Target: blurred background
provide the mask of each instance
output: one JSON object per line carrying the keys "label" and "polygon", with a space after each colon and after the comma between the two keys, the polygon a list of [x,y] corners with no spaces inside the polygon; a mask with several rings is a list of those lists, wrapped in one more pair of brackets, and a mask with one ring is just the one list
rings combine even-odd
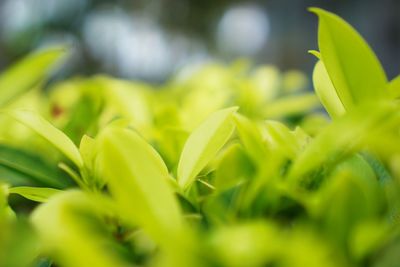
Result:
{"label": "blurred background", "polygon": [[274,64],[283,70],[298,69],[310,73],[315,62],[314,57],[308,54],[307,50],[317,48],[317,19],[305,9],[310,6],[317,6],[339,14],[355,27],[369,42],[382,62],[390,79],[400,73],[400,0],[337,0],[333,1],[279,0],[250,1],[208,0],[161,0],[157,1],[141,0],[0,0],[0,70],[4,69],[10,64],[30,51],[44,46],[61,43],[68,43],[72,48],[72,57],[64,68],[58,78],[63,78],[76,75],[88,75],[98,73],[107,73],[119,77],[157,83],[164,81],[184,66],[214,60],[229,62],[237,58],[248,58],[257,64]]}

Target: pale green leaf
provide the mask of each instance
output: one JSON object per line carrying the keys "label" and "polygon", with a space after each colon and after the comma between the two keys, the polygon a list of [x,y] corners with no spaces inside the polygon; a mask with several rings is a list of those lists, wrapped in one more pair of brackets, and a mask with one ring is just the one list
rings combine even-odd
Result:
{"label": "pale green leaf", "polygon": [[80,168],[83,166],[83,161],[78,149],[74,144],[63,132],[56,128],[54,126],[39,115],[34,112],[29,111],[25,110],[12,110],[5,113],[24,125],[31,129],[39,135],[48,141],[74,163]]}
{"label": "pale green leaf", "polygon": [[314,50],[310,50],[307,52],[315,56],[316,58],[321,59],[321,55],[319,51]]}
{"label": "pale green leaf", "polygon": [[387,93],[386,89],[387,79],[383,69],[379,61],[376,56],[361,36],[346,22],[339,17],[331,13],[318,8],[309,9],[318,15],[319,19],[318,41],[322,59],[332,82],[342,103],[346,109],[365,101],[372,101],[386,97]]}
{"label": "pale green leaf", "polygon": [[101,170],[108,184],[112,195],[115,199],[123,218],[131,224],[142,226],[156,241],[165,241],[166,236],[181,231],[183,222],[180,208],[171,188],[169,184],[168,177],[169,173],[163,161],[156,151],[141,137],[137,133],[132,130],[116,127],[110,127],[101,134],[99,141],[99,149],[101,166]]}
{"label": "pale green leaf", "polygon": [[254,168],[249,159],[246,155],[241,145],[237,143],[226,148],[223,152],[220,158],[215,172],[215,176],[214,183],[217,190],[222,191],[239,184],[243,182],[247,178],[254,174]]}
{"label": "pale green leaf", "polygon": [[61,58],[65,56],[67,50],[63,47],[54,47],[45,50],[33,53],[8,69],[0,75],[0,106],[3,106],[24,92],[30,89],[47,76],[50,72],[60,60]]}
{"label": "pale green leaf", "polygon": [[178,177],[178,182],[182,189],[187,189],[192,184],[195,178],[217,153],[227,141],[231,135],[234,129],[234,125],[232,121],[232,115],[237,109],[237,107],[233,107],[215,112],[196,129],[191,134],[185,144],[182,152],[180,158],[177,171]]}
{"label": "pale green leaf", "polygon": [[345,113],[345,110],[343,104],[338,96],[322,61],[318,61],[315,66],[313,74],[313,82],[315,91],[318,97],[328,113],[333,118],[339,117]]}
{"label": "pale green leaf", "polygon": [[277,153],[281,153],[289,158],[293,158],[300,150],[300,146],[296,137],[293,131],[292,131],[282,123],[275,121],[269,120],[264,123],[263,132],[263,136],[267,143],[269,148],[273,150],[275,154]]}
{"label": "pale green leaf", "polygon": [[95,140],[87,135],[84,135],[81,140],[79,148],[79,150],[85,165],[86,166],[90,168],[92,167],[95,156]]}
{"label": "pale green leaf", "polygon": [[23,186],[19,187],[14,187],[9,189],[9,193],[12,194],[17,194],[22,196],[30,200],[32,200],[38,202],[44,202],[48,201],[49,198],[58,193],[62,192],[63,191],[52,188],[34,187],[28,187]]}
{"label": "pale green leaf", "polygon": [[295,115],[305,113],[311,111],[319,106],[319,102],[317,97],[312,93],[305,94],[287,97],[274,101],[265,106],[262,113],[265,118],[274,118]]}
{"label": "pale green leaf", "polygon": [[235,114],[233,116],[239,138],[245,149],[245,153],[247,153],[255,163],[263,164],[262,163],[268,152],[268,148],[266,147],[266,143],[263,138],[259,125],[245,117],[239,114]]}
{"label": "pale green leaf", "polygon": [[[389,126],[383,122],[392,123],[394,121],[398,123],[399,119],[399,115],[395,110],[396,107],[388,103],[379,103],[375,104],[362,105],[336,120],[322,131],[307,147],[298,157],[292,166],[289,175],[291,178],[300,177],[308,172],[324,163],[334,163],[337,158],[352,152],[356,149],[360,149],[365,144],[367,140],[381,131]],[[365,116],[366,112],[370,115]]]}
{"label": "pale green leaf", "polygon": [[50,255],[59,265],[67,267],[88,266],[104,267],[117,266],[130,266],[119,257],[111,233],[107,231],[107,227],[104,222],[104,217],[112,214],[99,203],[104,204],[100,200],[100,196],[94,197],[81,191],[73,190],[60,193],[53,197],[47,202],[39,206],[33,213],[31,217],[32,222],[38,233],[47,255]]}
{"label": "pale green leaf", "polygon": [[388,86],[388,90],[390,94],[393,98],[396,98],[400,97],[400,75],[397,76],[397,77],[390,81],[389,85]]}

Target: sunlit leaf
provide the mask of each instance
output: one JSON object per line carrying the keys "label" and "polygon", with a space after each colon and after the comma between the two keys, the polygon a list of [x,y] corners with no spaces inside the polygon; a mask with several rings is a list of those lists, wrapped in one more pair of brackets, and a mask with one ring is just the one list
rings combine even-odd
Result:
{"label": "sunlit leaf", "polygon": [[245,153],[246,153],[251,157],[253,161],[257,163],[261,163],[268,152],[268,147],[267,149],[266,143],[259,128],[259,125],[245,117],[239,114],[235,114],[234,119],[236,127],[240,140],[243,145],[245,149]]}
{"label": "sunlit leaf", "polygon": [[0,106],[3,106],[24,92],[30,89],[47,76],[53,69],[60,59],[66,55],[67,50],[63,47],[53,47],[48,49],[36,52],[31,54],[8,69],[0,75]]}
{"label": "sunlit leaf", "polygon": [[388,95],[386,89],[387,79],[383,69],[374,53],[360,35],[347,23],[339,17],[331,13],[318,8],[311,8],[310,10],[318,15],[319,19],[318,42],[322,60],[326,68],[328,74],[336,90],[338,96],[346,109],[366,101],[372,101],[384,98]]}
{"label": "sunlit leaf", "polygon": [[117,249],[110,235],[109,229],[104,225],[103,216],[109,216],[113,212],[108,212],[103,207],[96,204],[92,198],[80,191],[66,191],[55,196],[35,210],[31,218],[33,224],[38,232],[47,252],[56,261],[67,267],[88,266],[110,267],[111,266],[129,266],[119,257],[117,257]]}
{"label": "sunlit leaf", "polygon": [[58,193],[62,192],[63,191],[51,188],[28,187],[27,187],[14,187],[9,189],[10,194],[17,194],[22,196],[30,200],[36,201],[39,202],[44,202],[48,201],[49,198]]}
{"label": "sunlit leaf", "polygon": [[389,85],[388,86],[388,90],[391,95],[393,98],[397,98],[400,97],[400,75],[397,76],[397,77],[390,81]]}
{"label": "sunlit leaf", "polygon": [[338,117],[344,114],[345,110],[343,104],[338,96],[336,91],[330,79],[328,74],[322,61],[318,61],[315,66],[313,74],[313,82],[315,91],[318,97],[328,113],[333,118]]}
{"label": "sunlit leaf", "polygon": [[156,240],[163,240],[167,236],[179,232],[182,228],[183,223],[180,208],[168,182],[168,171],[162,159],[152,147],[142,138],[132,130],[114,127],[111,127],[101,134],[99,151],[101,156],[101,166],[102,172],[105,177],[112,195],[115,199],[124,218],[133,225],[137,224],[141,226]]}
{"label": "sunlit leaf", "polygon": [[[292,166],[290,174],[298,177],[319,166],[323,163],[334,163],[336,158],[344,155],[352,151],[357,148],[361,148],[362,144],[377,131],[384,129],[385,125],[383,122],[393,118],[398,121],[398,116],[393,105],[386,103],[378,103],[380,104],[362,106],[347,114],[331,124],[322,131],[299,156]],[[366,112],[370,115],[365,116]]]}
{"label": "sunlit leaf", "polygon": [[265,106],[264,111],[263,109],[263,114],[265,118],[276,118],[300,114],[308,112],[318,107],[319,103],[318,98],[313,94],[302,94],[304,95],[293,96],[280,99],[273,102]]}
{"label": "sunlit leaf", "polygon": [[184,189],[188,188],[193,182],[198,174],[217,153],[227,141],[231,135],[234,129],[234,125],[232,121],[232,114],[238,109],[235,107],[218,111],[213,114],[201,124],[198,128],[193,131],[186,142],[180,157],[178,168],[178,184]]}
{"label": "sunlit leaf", "polygon": [[31,129],[39,135],[48,141],[56,148],[60,151],[78,167],[81,168],[83,165],[83,161],[80,154],[78,149],[70,139],[62,132],[56,128],[54,126],[39,115],[33,112],[25,110],[12,110],[5,113],[24,125]]}

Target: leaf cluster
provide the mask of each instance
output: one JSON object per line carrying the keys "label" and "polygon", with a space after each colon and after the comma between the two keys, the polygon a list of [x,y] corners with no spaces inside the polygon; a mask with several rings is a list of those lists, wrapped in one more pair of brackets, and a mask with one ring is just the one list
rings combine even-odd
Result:
{"label": "leaf cluster", "polygon": [[315,94],[307,91],[308,81],[302,73],[295,71],[283,73],[271,66],[252,67],[245,61],[238,61],[229,66],[213,63],[194,69],[186,69],[160,88],[137,82],[119,80],[105,76],[71,79],[55,85],[48,91],[41,91],[42,84],[67,52],[62,48],[52,48],[32,54],[0,75],[0,257],[0,266],[10,267],[31,266],[99,267],[122,266],[251,266],[313,267],[326,266],[396,266],[400,260],[400,142],[399,78],[388,81],[377,57],[358,33],[341,18],[324,10],[311,8],[319,18],[318,51],[310,51],[318,58],[312,78]]}

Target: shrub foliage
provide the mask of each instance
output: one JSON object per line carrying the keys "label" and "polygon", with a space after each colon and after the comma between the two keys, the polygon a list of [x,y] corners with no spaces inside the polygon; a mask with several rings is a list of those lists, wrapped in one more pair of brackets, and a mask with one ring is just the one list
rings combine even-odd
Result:
{"label": "shrub foliage", "polygon": [[360,35],[337,15],[312,7],[319,20],[318,42],[320,51],[310,51],[317,59],[312,79],[315,94],[308,91],[307,77],[296,71],[282,72],[271,66],[252,67],[244,60],[226,66],[216,63],[185,70],[167,83],[157,87],[137,82],[119,80],[105,76],[72,79],[56,84],[48,92],[40,89],[51,72],[68,52],[65,48],[51,48],[32,54],[4,72],[0,77],[1,128],[0,133],[0,266],[12,267],[25,266],[105,267],[116,266],[288,266],[384,266],[396,266],[400,261],[399,209],[400,195],[400,110],[397,99],[400,95],[399,78],[389,81],[374,53]]}

